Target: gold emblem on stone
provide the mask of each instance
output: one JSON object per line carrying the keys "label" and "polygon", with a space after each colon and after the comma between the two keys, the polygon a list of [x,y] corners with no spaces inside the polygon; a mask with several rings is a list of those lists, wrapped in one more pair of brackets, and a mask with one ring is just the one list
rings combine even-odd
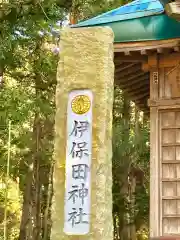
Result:
{"label": "gold emblem on stone", "polygon": [[89,110],[91,106],[91,102],[89,97],[85,95],[79,95],[73,98],[75,99],[72,100],[71,107],[73,112],[80,115],[83,114],[87,113]]}

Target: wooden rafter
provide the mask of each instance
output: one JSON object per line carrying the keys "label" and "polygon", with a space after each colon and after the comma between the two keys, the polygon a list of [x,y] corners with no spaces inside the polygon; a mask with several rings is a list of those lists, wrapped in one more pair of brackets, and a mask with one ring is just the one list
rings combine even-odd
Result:
{"label": "wooden rafter", "polygon": [[131,100],[135,102],[138,107],[142,110],[149,116],[149,108],[147,104],[147,101],[149,97],[150,89],[150,76],[149,72],[143,72],[142,66],[149,63],[150,58],[148,57],[152,54],[162,54],[167,53],[172,45],[173,45],[172,51],[174,51],[174,47],[178,53],[177,47],[179,47],[180,39],[176,40],[170,41],[172,40],[162,41],[153,41],[134,43],[123,43],[114,45],[115,51],[114,57],[115,69],[115,81]]}
{"label": "wooden rafter", "polygon": [[137,86],[142,86],[148,84],[149,86],[149,75],[146,76],[145,74],[144,76],[142,76],[138,78],[136,78],[132,81],[124,81],[119,83],[119,84],[123,89],[128,88],[130,88],[132,90],[137,88]]}
{"label": "wooden rafter", "polygon": [[[132,67],[138,64],[136,63],[128,63],[130,64],[126,63],[121,64],[123,63],[119,64],[116,64],[116,68],[117,70],[115,71],[122,71]],[[122,67],[122,65],[123,65],[123,66]]]}
{"label": "wooden rafter", "polygon": [[[149,95],[148,89],[149,90],[147,87],[147,91],[138,92],[138,94],[127,92],[127,96],[133,101],[137,103],[139,102],[144,104],[144,105],[146,104],[147,106],[147,102]],[[145,103],[142,102],[145,101]]]}
{"label": "wooden rafter", "polygon": [[142,71],[137,71],[135,75],[135,73],[129,77],[123,78],[121,79],[119,75],[117,75],[117,79],[118,79],[120,84],[126,83],[126,85],[129,81],[130,82],[132,86],[132,82],[135,83],[136,82],[137,83],[138,82],[140,77],[144,76],[148,76],[146,75],[148,74]]}
{"label": "wooden rafter", "polygon": [[142,99],[140,100],[141,101],[137,100],[134,101],[141,110],[142,108],[145,112],[149,112],[149,108],[147,106],[147,98]]}
{"label": "wooden rafter", "polygon": [[125,69],[118,68],[115,70],[115,74],[117,74],[122,77],[122,76],[126,76],[130,74],[132,74],[140,70],[141,70],[141,65],[139,64],[133,64],[132,66],[128,67]]}
{"label": "wooden rafter", "polygon": [[149,89],[149,87],[145,86],[147,87],[144,87],[140,89],[136,90],[132,92],[129,90],[131,89],[127,90],[128,95],[132,96],[134,98],[132,99],[137,99],[137,100],[149,95],[149,91],[148,93]]}
{"label": "wooden rafter", "polygon": [[[141,90],[132,91],[134,92],[129,92],[128,90],[124,90],[124,91],[127,95],[127,97],[128,95],[130,99],[134,101],[137,101],[139,96],[143,96],[139,99],[145,98],[143,97],[145,96],[146,99],[146,95],[145,95],[143,95],[147,93],[148,88],[145,88]],[[146,101],[147,103],[147,100]]]}
{"label": "wooden rafter", "polygon": [[132,85],[132,87],[128,90],[126,91],[133,92],[135,94],[137,94],[141,91],[147,91],[145,90],[149,89],[149,81],[145,80],[147,81],[141,82],[141,85],[140,83]]}

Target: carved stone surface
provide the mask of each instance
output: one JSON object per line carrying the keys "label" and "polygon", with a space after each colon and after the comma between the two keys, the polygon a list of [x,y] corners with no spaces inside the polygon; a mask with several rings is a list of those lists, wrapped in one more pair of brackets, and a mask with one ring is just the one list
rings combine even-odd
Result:
{"label": "carved stone surface", "polygon": [[[51,240],[113,240],[112,204],[112,187],[111,158],[112,152],[111,148],[112,112],[114,86],[113,43],[113,34],[111,28],[98,28],[66,29],[61,32],[61,38],[60,47],[61,51],[59,64],[57,74],[56,108],[57,107],[55,128],[56,134],[54,159],[55,159],[54,182],[54,192],[52,218],[53,224],[52,229]],[[94,95],[93,106],[93,124],[92,165],[91,176],[92,182],[91,197],[91,229],[89,234],[85,236],[68,236],[63,233],[64,221],[64,197],[65,175],[66,138],[66,129],[67,101],[69,92],[75,89],[91,89]]]}

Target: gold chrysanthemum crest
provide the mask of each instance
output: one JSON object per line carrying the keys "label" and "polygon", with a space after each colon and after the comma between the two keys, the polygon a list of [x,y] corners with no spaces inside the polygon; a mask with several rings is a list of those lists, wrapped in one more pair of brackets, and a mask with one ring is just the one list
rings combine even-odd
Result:
{"label": "gold chrysanthemum crest", "polygon": [[71,103],[71,107],[73,112],[80,115],[87,113],[90,109],[91,105],[91,102],[89,96],[85,95],[79,95],[75,97],[74,97]]}

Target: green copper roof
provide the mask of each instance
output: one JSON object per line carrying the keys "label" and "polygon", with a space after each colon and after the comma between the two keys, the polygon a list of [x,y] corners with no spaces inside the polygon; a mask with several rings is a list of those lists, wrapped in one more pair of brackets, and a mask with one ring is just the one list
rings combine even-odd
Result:
{"label": "green copper roof", "polygon": [[146,17],[139,19],[135,19],[107,24],[103,24],[111,27],[115,35],[115,42],[126,42],[135,41],[162,40],[180,37],[180,23],[175,20],[170,18],[166,15],[164,14],[160,14],[162,15]]}
{"label": "green copper roof", "polygon": [[115,42],[124,42],[139,41],[158,40],[162,40],[167,39],[176,38],[180,37],[180,22],[177,21],[169,17],[164,13],[164,9],[162,5],[159,0],[136,0],[131,3],[96,17],[79,23],[72,27],[84,27],[103,26],[107,26],[111,27],[114,32],[115,38]]}

